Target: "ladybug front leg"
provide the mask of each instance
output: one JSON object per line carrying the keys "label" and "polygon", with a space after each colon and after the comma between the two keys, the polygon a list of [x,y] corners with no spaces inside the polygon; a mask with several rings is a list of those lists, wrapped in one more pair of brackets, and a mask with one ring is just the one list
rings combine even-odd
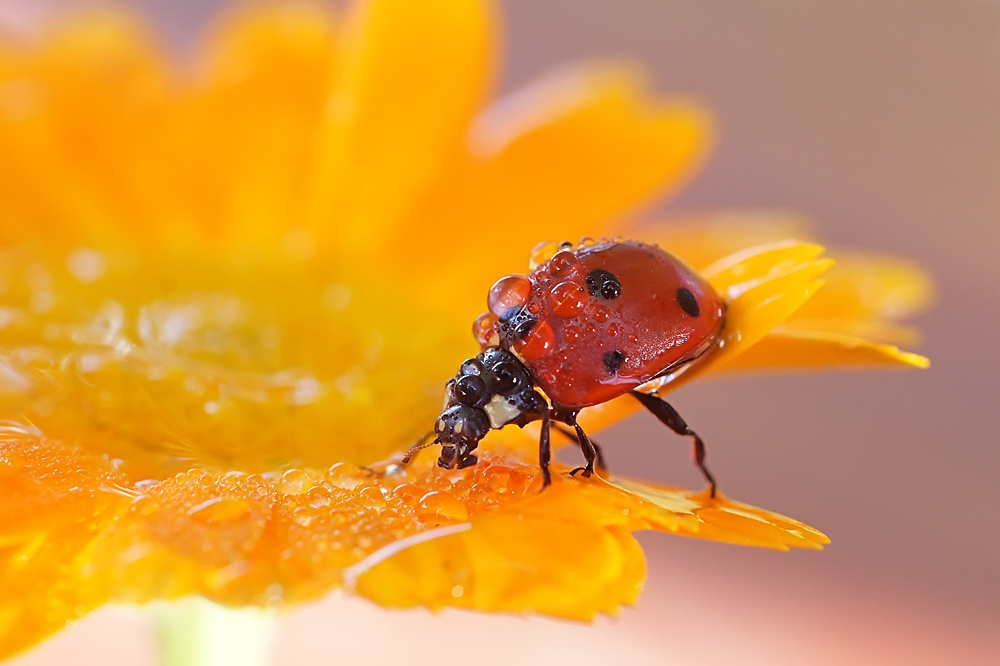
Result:
{"label": "ladybug front leg", "polygon": [[539,449],[539,463],[543,477],[543,490],[551,484],[551,476],[549,468],[551,459],[550,432],[551,421],[549,410],[546,406],[541,413],[542,422],[540,430]]}
{"label": "ladybug front leg", "polygon": [[686,423],[676,410],[668,403],[655,394],[648,394],[636,391],[629,392],[645,407],[664,424],[680,435],[693,437],[693,455],[694,461],[709,484],[711,497],[715,497],[717,484],[714,478],[705,465],[705,446],[701,439]]}

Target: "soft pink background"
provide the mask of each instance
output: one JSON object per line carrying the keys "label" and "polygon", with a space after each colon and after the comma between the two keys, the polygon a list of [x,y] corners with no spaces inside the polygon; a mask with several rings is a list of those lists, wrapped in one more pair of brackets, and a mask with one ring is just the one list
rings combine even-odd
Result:
{"label": "soft pink background", "polygon": [[[642,535],[650,566],[649,584],[639,606],[597,626],[458,613],[388,612],[356,599],[334,598],[289,614],[278,639],[276,664],[377,663],[479,664],[534,663],[821,664],[1000,664],[1000,456],[996,419],[1000,383],[1000,0],[508,0],[504,4],[509,35],[506,88],[566,59],[623,53],[648,65],[657,88],[700,97],[715,108],[722,131],[718,152],[700,178],[668,209],[777,208],[798,210],[815,219],[821,234],[833,243],[913,256],[935,275],[941,288],[938,306],[921,320],[934,366],[927,372],[764,376],[695,384],[675,394],[673,402],[708,442],[711,465],[729,496],[796,516],[826,531],[834,540],[826,552],[772,553],[658,535]],[[121,609],[107,608],[13,662],[17,666],[150,663],[151,639],[143,620]],[[664,481],[698,485],[683,440],[675,439],[650,418],[639,417],[600,436],[616,471]],[[181,49],[217,2],[143,0],[140,5]],[[59,1],[0,0],[0,25],[26,26]]]}

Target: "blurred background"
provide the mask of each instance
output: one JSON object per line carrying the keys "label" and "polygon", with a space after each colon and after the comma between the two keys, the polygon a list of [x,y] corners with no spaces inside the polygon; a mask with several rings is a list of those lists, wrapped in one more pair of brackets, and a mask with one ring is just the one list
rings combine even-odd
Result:
{"label": "blurred background", "polygon": [[[708,443],[710,465],[729,496],[796,517],[826,532],[834,541],[825,552],[774,553],[655,534],[640,535],[649,561],[649,582],[638,607],[590,626],[541,619],[500,618],[462,613],[391,612],[339,595],[290,613],[278,636],[278,664],[379,663],[487,664],[517,663],[822,664],[1000,664],[1000,453],[995,416],[1000,389],[1000,0],[506,0],[507,56],[502,88],[507,91],[565,60],[615,55],[644,62],[658,91],[698,97],[714,109],[720,129],[719,146],[702,175],[665,209],[671,213],[730,209],[795,210],[815,220],[817,233],[833,246],[865,248],[913,258],[934,275],[939,285],[938,304],[920,321],[933,365],[929,371],[762,376],[695,383],[672,395],[672,402]],[[105,609],[11,663],[18,665],[150,664],[152,637],[143,619],[125,609]],[[701,484],[684,440],[675,438],[650,417],[639,416],[600,435],[617,473],[692,486]],[[223,3],[213,0],[144,0],[135,2],[181,52]],[[48,15],[82,3],[51,0],[0,0],[0,26],[28,30]]]}

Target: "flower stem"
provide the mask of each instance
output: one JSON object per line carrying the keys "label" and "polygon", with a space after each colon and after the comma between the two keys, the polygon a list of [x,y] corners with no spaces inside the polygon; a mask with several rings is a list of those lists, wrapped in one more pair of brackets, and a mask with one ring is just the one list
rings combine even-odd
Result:
{"label": "flower stem", "polygon": [[228,608],[199,597],[187,597],[173,601],[151,604],[158,647],[160,666],[266,666],[271,660],[271,654],[276,625],[276,612],[255,608]]}

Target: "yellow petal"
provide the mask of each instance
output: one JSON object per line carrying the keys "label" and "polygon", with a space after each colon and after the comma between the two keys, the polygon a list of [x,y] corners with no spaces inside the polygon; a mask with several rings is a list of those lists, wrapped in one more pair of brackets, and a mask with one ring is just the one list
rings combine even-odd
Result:
{"label": "yellow petal", "polygon": [[927,274],[912,262],[897,258],[878,254],[840,251],[835,253],[837,264],[825,276],[826,284],[822,290],[796,313],[794,320],[845,319],[867,320],[878,319],[896,320],[911,316],[925,308],[933,296],[932,282]]}
{"label": "yellow petal", "polygon": [[324,234],[334,251],[341,247],[345,262],[367,261],[367,253],[395,231],[394,226],[447,164],[457,157],[467,125],[489,87],[494,55],[493,15],[486,2],[479,0],[430,0],[405,4],[388,0],[366,0],[358,3],[346,18],[342,60],[332,94],[326,102],[323,133],[309,195],[309,218],[315,232]]}
{"label": "yellow petal", "polygon": [[756,370],[762,368],[785,369],[851,369],[883,366],[928,368],[930,363],[926,357],[901,350],[896,346],[876,342],[862,337],[821,330],[802,330],[782,325],[771,332],[758,343],[730,361],[724,368],[728,371]]}
{"label": "yellow petal", "polygon": [[704,273],[712,285],[726,300],[727,304],[723,346],[709,360],[714,369],[723,367],[765,337],[771,330],[784,321],[810,298],[823,283],[816,278],[832,265],[832,259],[817,258],[824,248],[815,244],[792,241],[784,241],[739,253],[710,266]]}
{"label": "yellow petal", "polygon": [[[137,239],[149,238],[164,211],[150,209],[146,196],[157,189],[165,167],[163,156],[169,143],[168,75],[160,54],[141,24],[116,12],[91,14],[59,27],[35,54],[24,54],[15,67],[0,105],[6,112],[0,111],[0,196],[23,217],[6,220],[0,228],[0,239],[17,242],[48,228],[47,242],[52,245],[99,241],[124,235]],[[164,127],[164,132],[149,132],[150,127]]]}
{"label": "yellow petal", "polygon": [[683,260],[697,271],[702,271],[714,263],[744,250],[776,242],[793,239],[807,241],[811,239],[811,226],[802,215],[785,211],[725,211],[727,212],[673,216],[654,224],[640,226],[629,233],[654,243]]}
{"label": "yellow petal", "polygon": [[[186,196],[198,196],[193,203],[201,226],[227,242],[255,245],[287,242],[288,234],[304,224],[301,207],[319,135],[320,122],[331,89],[337,45],[333,17],[329,11],[314,2],[239,8],[223,18],[210,35],[202,50],[200,75],[193,104],[183,172],[187,180],[179,191]],[[299,251],[306,254],[311,248],[305,245]]]}
{"label": "yellow petal", "polygon": [[[499,277],[507,272],[524,270],[526,253],[537,241],[574,239],[674,190],[698,167],[710,144],[712,132],[707,112],[689,101],[655,99],[643,90],[636,72],[626,67],[583,65],[553,74],[499,102],[478,119],[470,139],[473,153],[465,170],[455,174],[442,190],[420,212],[421,217],[437,221],[433,229],[415,228],[405,239],[406,246],[435,255],[442,247],[478,247],[484,234],[489,238],[488,250],[455,257]],[[531,229],[531,241],[513,230]]]}

